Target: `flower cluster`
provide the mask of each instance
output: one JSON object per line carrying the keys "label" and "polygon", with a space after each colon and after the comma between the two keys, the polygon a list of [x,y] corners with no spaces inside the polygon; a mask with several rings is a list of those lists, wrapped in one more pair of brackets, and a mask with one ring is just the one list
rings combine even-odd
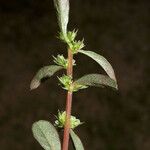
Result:
{"label": "flower cluster", "polygon": [[69,91],[74,92],[78,91],[78,90],[87,88],[89,86],[82,85],[75,83],[74,82],[73,84],[72,77],[65,75],[61,76],[63,77],[58,77],[58,78],[60,82],[63,86],[62,88]]}
{"label": "flower cluster", "polygon": [[59,37],[63,42],[67,43],[69,47],[72,51],[73,54],[78,53],[78,50],[81,50],[85,45],[84,44],[84,40],[77,40],[79,41],[75,40],[75,39],[77,35],[77,31],[75,30],[71,31],[68,31],[67,33],[67,37],[63,37],[65,36],[60,32]]}
{"label": "flower cluster", "polygon": [[[58,127],[59,128],[64,128],[66,117],[66,111],[60,112],[59,110],[58,112],[58,116],[56,116],[56,119],[58,120],[56,120],[54,125]],[[70,121],[70,128],[73,129],[82,124],[82,122],[79,122],[81,121],[74,116],[71,116]]]}
{"label": "flower cluster", "polygon": [[[60,66],[61,66],[66,69],[67,69],[68,65],[68,59],[65,59],[63,55],[57,55],[57,57],[54,57],[53,55],[54,60],[54,64],[55,63]],[[75,64],[75,60],[73,60],[72,64],[73,62],[73,66],[77,65]]]}

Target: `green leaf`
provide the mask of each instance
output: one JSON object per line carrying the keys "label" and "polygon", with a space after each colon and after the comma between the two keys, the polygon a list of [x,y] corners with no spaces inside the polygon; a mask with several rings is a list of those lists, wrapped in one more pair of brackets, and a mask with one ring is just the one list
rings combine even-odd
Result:
{"label": "green leaf", "polygon": [[73,130],[71,128],[70,133],[71,137],[74,144],[75,149],[78,150],[84,150],[84,148],[82,143],[79,137],[75,134]]}
{"label": "green leaf", "polygon": [[99,87],[108,86],[113,88],[118,89],[116,81],[115,81],[107,76],[106,75],[96,74],[87,74],[89,75],[85,75],[74,82],[75,85],[76,83],[79,84],[89,86],[94,86]]}
{"label": "green leaf", "polygon": [[62,69],[63,69],[63,67],[55,65],[49,65],[51,66],[46,66],[40,69],[36,74],[32,80],[30,85],[30,89],[32,90],[37,88],[40,84],[42,79],[47,77],[51,77],[54,73]]}
{"label": "green leaf", "polygon": [[69,18],[69,0],[54,0],[54,2],[57,12],[58,21],[60,29],[64,36],[66,36],[67,32],[67,26]]}
{"label": "green leaf", "polygon": [[96,53],[91,51],[80,50],[77,52],[79,52],[88,56],[94,60],[105,70],[109,77],[116,81],[116,79],[114,71],[110,63],[102,56]]}
{"label": "green leaf", "polygon": [[58,134],[56,130],[53,125],[49,122],[47,121],[41,120],[39,121],[34,123],[32,127],[33,134],[35,138],[45,150],[61,150],[61,146]]}

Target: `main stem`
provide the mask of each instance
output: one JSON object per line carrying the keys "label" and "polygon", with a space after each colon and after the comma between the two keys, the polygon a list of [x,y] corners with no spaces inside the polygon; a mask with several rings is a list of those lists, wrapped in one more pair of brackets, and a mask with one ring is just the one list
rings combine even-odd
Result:
{"label": "main stem", "polygon": [[[69,141],[70,125],[71,112],[72,102],[72,92],[70,91],[67,92],[66,107],[66,119],[64,129],[63,141],[62,150],[68,150],[69,145]],[[73,62],[72,64],[73,60],[73,55],[71,49],[68,49],[68,64],[67,71],[67,75],[73,77]]]}

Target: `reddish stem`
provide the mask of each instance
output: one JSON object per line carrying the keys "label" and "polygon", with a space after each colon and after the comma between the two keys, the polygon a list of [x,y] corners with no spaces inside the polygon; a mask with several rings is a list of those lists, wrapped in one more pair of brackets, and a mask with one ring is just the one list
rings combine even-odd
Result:
{"label": "reddish stem", "polygon": [[68,64],[67,71],[67,75],[73,77],[73,62],[72,64],[73,60],[73,55],[71,49],[68,49]]}
{"label": "reddish stem", "polygon": [[[68,150],[69,145],[69,141],[70,125],[71,110],[72,104],[72,92],[68,91],[67,95],[66,104],[66,119],[64,128],[64,132],[63,141],[62,150]],[[72,77],[73,75],[73,64],[72,66],[73,59],[73,55],[70,49],[68,49],[68,64],[67,71],[67,75]]]}

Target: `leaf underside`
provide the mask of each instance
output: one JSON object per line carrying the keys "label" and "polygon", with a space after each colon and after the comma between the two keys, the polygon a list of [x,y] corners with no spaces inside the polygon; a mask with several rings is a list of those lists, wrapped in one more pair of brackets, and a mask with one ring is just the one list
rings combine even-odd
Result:
{"label": "leaf underside", "polygon": [[65,36],[67,31],[67,26],[69,18],[69,0],[54,0],[55,8],[56,6],[57,14],[58,22],[60,29]]}
{"label": "leaf underside", "polygon": [[32,127],[33,134],[35,138],[45,150],[61,150],[61,146],[58,134],[56,130],[53,125],[49,122],[47,121],[41,120],[39,121],[34,123]]}
{"label": "leaf underside", "polygon": [[73,130],[71,128],[70,133],[71,137],[75,148],[77,150],[84,150],[84,149],[83,145],[79,137],[75,134]]}
{"label": "leaf underside", "polygon": [[92,86],[101,87],[108,86],[113,88],[118,89],[116,81],[115,81],[107,76],[106,75],[96,74],[87,74],[89,75],[85,75],[74,82],[75,83],[87,86]]}
{"label": "leaf underside", "polygon": [[63,67],[55,65],[49,65],[51,66],[46,66],[40,69],[36,74],[32,80],[30,84],[30,89],[32,90],[37,88],[40,84],[42,79],[45,78],[50,77],[55,73],[60,70],[64,68]]}
{"label": "leaf underside", "polygon": [[92,51],[79,50],[79,52],[88,56],[94,60],[105,70],[109,77],[116,81],[116,79],[114,71],[110,63],[102,56]]}

